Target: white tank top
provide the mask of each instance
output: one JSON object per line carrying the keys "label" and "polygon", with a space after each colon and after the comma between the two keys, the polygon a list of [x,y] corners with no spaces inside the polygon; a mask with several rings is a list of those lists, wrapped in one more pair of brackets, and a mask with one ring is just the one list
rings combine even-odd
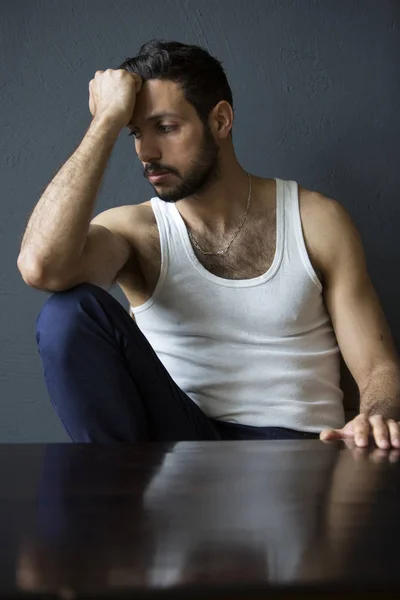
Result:
{"label": "white tank top", "polygon": [[343,394],[340,388],[340,366],[338,345],[322,295],[322,286],[309,259],[302,232],[297,183],[276,178],[276,185],[276,250],[272,265],[262,276],[243,280],[230,280],[212,274],[198,260],[192,248],[185,224],[175,204],[153,197],[151,203],[159,230],[161,250],[161,270],[153,295],[143,305],[131,308],[138,325],[175,382],[209,417],[244,425],[285,427],[303,431],[318,432],[326,427],[339,428],[344,425]]}

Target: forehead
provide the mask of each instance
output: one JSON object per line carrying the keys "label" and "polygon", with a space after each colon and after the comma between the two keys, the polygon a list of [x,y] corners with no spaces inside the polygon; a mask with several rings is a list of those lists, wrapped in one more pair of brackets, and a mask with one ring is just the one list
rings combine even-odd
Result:
{"label": "forehead", "polygon": [[185,99],[182,89],[175,83],[168,80],[161,80],[153,79],[144,82],[137,98],[131,124],[136,126],[140,122],[145,121],[155,114],[170,112],[175,113],[183,119],[193,117],[195,113],[195,108]]}

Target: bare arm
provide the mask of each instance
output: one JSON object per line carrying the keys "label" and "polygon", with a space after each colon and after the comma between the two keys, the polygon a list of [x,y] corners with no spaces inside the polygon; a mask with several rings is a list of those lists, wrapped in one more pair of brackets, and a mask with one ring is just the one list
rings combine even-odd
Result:
{"label": "bare arm", "polygon": [[361,239],[347,211],[337,201],[312,192],[303,205],[303,224],[308,245],[323,275],[324,299],[333,324],[339,346],[344,359],[358,386],[360,394],[360,414],[340,430],[326,430],[322,439],[353,438],[361,446],[368,444],[368,434],[372,431],[375,440],[381,448],[386,448],[390,439],[393,446],[400,447],[399,425],[395,422],[400,416],[400,362],[386,317],[368,274]]}
{"label": "bare arm", "polygon": [[109,214],[90,226],[90,221],[105,168],[121,129],[128,124],[132,116],[136,97],[141,87],[141,78],[122,69],[116,70],[109,69],[105,71],[97,71],[93,80],[89,84],[89,108],[94,118],[80,145],[49,184],[32,213],[24,235],[18,260],[18,267],[24,279],[28,284],[41,289],[58,291],[92,278],[109,284],[129,257],[129,244],[118,231],[118,223]]}
{"label": "bare arm", "polygon": [[337,201],[320,199],[326,205],[325,218],[328,225],[323,229],[325,237],[324,248],[326,254],[324,262],[324,296],[334,327],[340,348],[344,359],[358,385],[360,394],[360,411],[368,416],[379,414],[388,417],[397,416],[400,403],[400,364],[390,329],[380,302],[368,274],[361,238],[347,211]]}
{"label": "bare arm", "polygon": [[32,213],[25,232],[18,261],[18,267],[25,281],[34,286],[50,284],[56,281],[75,266],[82,254],[88,233],[90,221],[103,175],[110,155],[121,129],[107,118],[93,119],[85,136],[77,149],[49,184]]}

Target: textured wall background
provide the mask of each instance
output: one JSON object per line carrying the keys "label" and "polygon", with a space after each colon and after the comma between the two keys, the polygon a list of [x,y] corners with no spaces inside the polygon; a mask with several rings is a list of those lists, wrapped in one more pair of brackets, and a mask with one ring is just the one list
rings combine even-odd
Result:
{"label": "textured wall background", "polygon": [[[35,340],[35,320],[48,294],[27,287],[15,266],[21,239],[30,213],[52,177],[76,149],[89,125],[88,83],[97,69],[115,68],[127,57],[135,54],[143,42],[155,37],[203,45],[223,62],[233,90],[235,105],[234,141],[238,157],[245,168],[258,175],[291,179],[341,201],[351,213],[364,241],[369,270],[398,343],[400,339],[399,243],[400,135],[400,3],[395,0],[218,0],[75,1],[31,0],[2,0],[0,7],[0,157],[1,203],[0,233],[1,249],[0,312],[1,336],[0,359],[0,442],[46,442],[67,440],[48,401]],[[153,189],[142,176],[132,139],[123,131],[117,143],[104,178],[95,214],[113,206],[150,199]],[[127,307],[118,287],[111,292]]]}

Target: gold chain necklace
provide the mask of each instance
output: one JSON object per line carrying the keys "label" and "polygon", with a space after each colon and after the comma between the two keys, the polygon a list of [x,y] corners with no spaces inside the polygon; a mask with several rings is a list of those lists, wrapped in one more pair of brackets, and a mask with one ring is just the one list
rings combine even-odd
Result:
{"label": "gold chain necklace", "polygon": [[246,220],[250,205],[251,199],[251,174],[247,173],[249,180],[249,190],[246,210],[242,221],[236,230],[232,238],[225,248],[216,252],[205,251],[200,247],[192,233],[188,229],[188,234],[190,239],[193,244],[202,254],[209,255],[220,255],[226,253],[229,248],[243,226]]}

